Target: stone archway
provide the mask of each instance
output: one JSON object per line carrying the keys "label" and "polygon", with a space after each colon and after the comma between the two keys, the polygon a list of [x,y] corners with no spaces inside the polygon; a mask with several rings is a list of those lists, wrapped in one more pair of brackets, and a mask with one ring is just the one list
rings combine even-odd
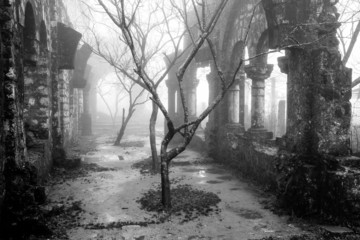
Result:
{"label": "stone archway", "polygon": [[32,65],[32,66],[36,65],[38,50],[38,46],[36,36],[36,24],[34,10],[32,4],[28,1],[25,8],[25,16],[23,34],[24,58],[24,65],[27,66]]}
{"label": "stone archway", "polygon": [[[264,58],[254,58],[245,69],[253,84],[253,103],[252,130],[243,135],[222,134],[220,130],[213,136],[215,145],[210,147],[223,154],[214,156],[220,161],[227,159],[230,164],[240,168],[260,182],[275,183],[274,187],[282,196],[289,208],[299,214],[318,210],[335,215],[340,214],[334,209],[353,209],[345,214],[352,216],[359,215],[359,208],[350,200],[359,198],[354,192],[357,187],[355,183],[360,179],[341,170],[344,164],[350,166],[352,157],[349,153],[349,131],[351,114],[350,93],[347,89],[351,89],[351,72],[342,65],[336,37],[336,30],[339,24],[335,5],[338,1],[320,0],[299,1],[295,0],[261,0],[260,9],[254,17],[254,26],[262,25],[262,29],[255,27],[253,35],[249,36],[248,44],[250,57],[269,49],[286,49],[286,56],[279,59],[279,65],[282,72],[287,74],[287,101],[287,131],[285,137],[278,139],[276,143],[267,139],[254,137],[263,131],[263,100],[264,80],[270,76],[272,68]],[[242,5],[243,9],[237,17],[231,16],[221,20],[220,26],[230,27],[225,30],[219,28],[217,38],[222,39],[220,53],[225,53],[223,65],[228,66],[228,57],[234,45],[242,36],[240,28],[252,13],[249,1],[232,1],[228,13]],[[280,182],[273,177],[283,174],[300,174],[298,179],[290,183]],[[285,168],[295,163],[297,167],[292,173],[286,172]],[[274,172],[272,168],[279,163],[285,167]],[[345,177],[339,180],[336,173],[329,171],[330,164],[332,169]],[[236,156],[245,156],[241,160]],[[220,127],[225,126],[222,121]],[[320,182],[319,175],[323,178]]]}

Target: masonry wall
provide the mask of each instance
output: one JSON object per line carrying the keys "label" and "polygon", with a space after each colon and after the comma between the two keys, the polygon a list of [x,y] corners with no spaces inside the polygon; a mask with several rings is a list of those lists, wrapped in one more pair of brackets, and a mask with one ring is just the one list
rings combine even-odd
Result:
{"label": "masonry wall", "polygon": [[[267,29],[254,27],[253,31],[264,32],[260,36],[267,36],[267,40],[262,42],[258,37],[258,42],[250,41],[249,54],[252,55],[250,49],[265,50],[286,45],[286,57],[279,59],[279,65],[283,73],[288,74],[288,88],[287,131],[284,137],[275,139],[268,138],[264,132],[245,131],[221,120],[228,110],[226,104],[221,105],[221,109],[214,112],[212,116],[218,126],[207,131],[207,142],[210,155],[218,161],[237,168],[245,176],[255,180],[277,194],[279,202],[286,208],[300,216],[305,216],[316,213],[332,220],[360,225],[360,209],[359,205],[360,195],[360,159],[350,155],[349,135],[351,114],[351,106],[349,101],[351,97],[351,71],[342,65],[336,37],[337,18],[335,1],[324,0],[320,1],[277,1],[266,0],[262,2],[263,11],[257,11],[256,14],[265,14]],[[232,26],[227,21],[241,22],[247,19],[240,15],[229,19],[222,19],[219,26]],[[229,42],[237,42],[234,34],[224,32],[217,39],[225,39]],[[254,66],[266,63],[266,59],[260,59]],[[308,27],[296,28],[297,23]],[[228,39],[222,36],[230,36],[235,39]],[[264,19],[255,15],[254,19]],[[295,43],[290,39],[296,39]]]}
{"label": "masonry wall", "polygon": [[[11,218],[21,222],[21,217],[16,215],[20,207],[31,205],[31,201],[19,205],[24,199],[31,199],[37,201],[35,194],[42,179],[47,177],[55,159],[61,162],[66,156],[64,151],[69,143],[78,136],[79,115],[82,111],[82,89],[76,90],[72,93],[71,81],[74,69],[74,58],[81,35],[72,29],[65,7],[60,0],[40,0],[18,1],[0,0],[0,20],[1,24],[0,47],[0,169],[0,214],[1,228],[8,230],[16,227],[8,224]],[[25,198],[29,193],[32,198]],[[70,107],[70,103],[76,104]]]}
{"label": "masonry wall", "polygon": [[[21,63],[18,59],[20,46],[19,41],[14,41],[14,35],[18,34],[19,32],[11,21],[13,14],[13,8],[8,1],[1,1],[0,7],[1,7],[1,32],[1,56],[0,60],[1,76],[1,99],[0,103],[1,109],[1,117],[2,123],[0,129],[1,143],[0,152],[1,150],[0,164],[0,204],[4,204],[6,191],[9,184],[9,180],[13,167],[18,163],[23,161],[25,156],[24,135],[23,127],[21,117],[21,113],[16,109],[20,109],[22,96],[19,92],[19,78],[21,75],[19,63]],[[14,51],[15,46],[17,46],[18,50]]]}
{"label": "masonry wall", "polygon": [[216,160],[237,169],[245,177],[254,180],[272,190],[276,192],[277,186],[276,158],[278,153],[278,147],[273,140],[265,141],[253,141],[249,136],[244,133],[236,133],[225,126],[221,128],[219,137],[221,140],[216,150],[218,151]]}

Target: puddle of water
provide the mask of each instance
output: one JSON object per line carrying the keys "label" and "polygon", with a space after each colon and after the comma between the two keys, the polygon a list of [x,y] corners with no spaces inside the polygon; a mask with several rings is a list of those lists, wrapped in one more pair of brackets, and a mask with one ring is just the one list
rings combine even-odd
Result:
{"label": "puddle of water", "polygon": [[114,213],[105,212],[105,213],[100,215],[98,221],[100,223],[109,223],[116,222],[122,220],[127,220],[131,219],[131,217],[125,214],[122,214],[114,216],[112,214]]}
{"label": "puddle of water", "polygon": [[102,156],[102,160],[105,161],[119,161],[119,159],[118,155],[108,154],[106,154]]}
{"label": "puddle of water", "polygon": [[216,168],[211,168],[207,169],[207,172],[213,174],[223,174],[227,173],[224,169]]}
{"label": "puddle of water", "polygon": [[207,177],[206,170],[198,170],[198,169],[195,171],[190,171],[194,173],[192,174],[194,177],[201,178],[205,178]]}
{"label": "puddle of water", "polygon": [[204,180],[202,180],[197,183],[199,184],[206,184],[206,181]]}
{"label": "puddle of water", "polygon": [[205,170],[200,170],[198,173],[198,177],[205,178],[206,176],[206,174]]}
{"label": "puddle of water", "polygon": [[217,179],[228,181],[230,181],[234,178],[231,176],[219,176],[221,177],[217,177]]}

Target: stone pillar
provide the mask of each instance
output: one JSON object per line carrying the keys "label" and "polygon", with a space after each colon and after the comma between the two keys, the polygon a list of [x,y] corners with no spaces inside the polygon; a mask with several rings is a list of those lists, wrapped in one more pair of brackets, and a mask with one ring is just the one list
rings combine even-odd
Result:
{"label": "stone pillar", "polygon": [[247,75],[252,81],[252,95],[251,118],[251,127],[249,131],[252,135],[257,136],[268,138],[272,137],[266,130],[264,126],[265,110],[265,80],[270,77],[271,73],[273,69],[273,65],[269,64],[265,66],[261,66],[249,65],[245,66],[245,71]]}
{"label": "stone pillar", "polygon": [[61,143],[64,148],[69,143],[70,137],[70,125],[71,127],[70,120],[70,81],[72,73],[72,72],[73,71],[61,69],[63,70],[59,70],[58,81],[58,87],[57,85],[58,92],[59,114],[59,118],[61,139]]}
{"label": "stone pillar", "polygon": [[25,97],[24,118],[25,122],[26,130],[33,133],[35,138],[47,140],[49,136],[50,131],[49,126],[50,121],[49,110],[50,103],[49,80],[48,61],[46,57],[40,57],[38,60],[38,67],[25,67],[25,71],[24,75],[25,79]]}
{"label": "stone pillar", "polygon": [[276,133],[277,136],[282,137],[286,132],[286,101],[284,100],[280,100],[278,106],[278,113]]}
{"label": "stone pillar", "polygon": [[[54,148],[54,152],[53,156],[56,163],[59,159],[61,162],[61,156],[65,154],[62,148],[62,139],[60,127],[60,109],[59,94],[58,83],[59,79],[58,62],[58,55],[56,50],[58,47],[57,33],[58,35],[57,27],[57,23],[54,18],[51,22],[51,50],[52,48],[51,55],[51,71],[50,75],[51,81],[51,90],[52,94],[51,103],[52,108],[51,111],[51,117],[52,137]],[[56,12],[53,8],[53,18],[56,17]]]}
{"label": "stone pillar", "polygon": [[272,78],[271,81],[271,103],[270,110],[271,108],[270,117],[270,125],[269,123],[270,128],[269,130],[275,133],[276,133],[277,117],[277,107],[278,103],[277,98],[277,89],[276,78]]}
{"label": "stone pillar", "polygon": [[245,104],[244,109],[244,118],[245,116],[244,123],[244,127],[245,129],[249,129],[251,126],[251,121],[250,117],[251,117],[249,112],[249,108],[248,104]]}
{"label": "stone pillar", "polygon": [[[178,89],[178,85],[175,68],[174,68],[169,71],[168,76],[168,80],[166,81],[166,85],[168,89],[168,110],[167,108],[170,118],[174,119],[173,120],[175,125],[177,125],[178,124],[178,120],[180,115],[177,115],[179,110],[179,103],[179,99],[175,99],[178,97],[176,93]],[[164,131],[166,134],[167,130],[167,123],[165,120],[164,125]]]}
{"label": "stone pillar", "polygon": [[97,79],[94,79],[94,77],[92,77],[89,82],[92,84],[90,84],[89,99],[89,111],[92,117],[92,124],[95,124],[97,120],[97,93],[96,88],[98,81]]}
{"label": "stone pillar", "polygon": [[195,78],[195,79],[193,78],[191,82],[186,84],[184,91],[185,92],[187,108],[188,108],[189,118],[190,119],[196,119],[197,111],[197,106],[196,108],[197,102],[197,87],[199,83],[199,80]]}
{"label": "stone pillar", "polygon": [[92,117],[90,111],[90,96],[91,84],[89,83],[87,83],[87,85],[84,90],[83,93],[83,112],[81,115],[81,132],[82,136],[88,136],[92,135]]}
{"label": "stone pillar", "polygon": [[[214,68],[213,61],[211,61],[210,64],[210,72],[208,73],[206,77],[208,82],[209,88],[209,98],[208,103],[209,105],[212,103],[216,96],[218,92],[217,86],[220,84],[217,82],[217,78],[218,78]],[[209,118],[209,120],[207,124],[207,129],[211,129],[211,128],[215,127],[218,117],[218,106],[210,113]]]}
{"label": "stone pillar", "polygon": [[240,96],[239,79],[236,79],[234,83],[228,91],[228,95],[227,93],[228,99],[228,123],[231,124],[239,124],[240,111],[240,105],[239,100],[240,102]]}
{"label": "stone pillar", "polygon": [[287,130],[286,137],[287,141],[286,146],[291,152],[295,152],[303,154],[325,154],[344,155],[348,154],[350,137],[349,133],[351,117],[351,105],[350,101],[351,95],[351,77],[351,71],[342,66],[340,56],[337,51],[330,51],[328,46],[328,49],[324,48],[304,49],[293,49],[287,52],[287,58],[282,59],[288,63],[286,63],[288,70],[288,83]]}
{"label": "stone pillar", "polygon": [[245,73],[242,69],[239,74],[239,123],[244,129],[245,127],[245,110],[246,112],[245,105],[245,80],[246,78]]}
{"label": "stone pillar", "polygon": [[[184,77],[184,92],[186,100],[187,107],[188,109],[189,119],[195,119],[197,114],[197,107],[196,109],[197,101],[197,87],[199,83],[199,81],[196,77],[197,68],[196,67],[194,63],[192,63],[187,70]],[[181,103],[181,98],[180,100],[180,105]]]}
{"label": "stone pillar", "polygon": [[[242,80],[244,86],[244,77],[245,78],[244,74],[238,73],[238,75],[237,75],[234,83],[228,91],[227,94],[227,104],[224,104],[225,107],[227,107],[227,122],[226,124],[227,128],[233,132],[243,132],[244,130],[244,91],[244,87],[243,85],[241,90],[240,83]],[[229,73],[228,76],[229,78],[233,76],[233,73]]]}
{"label": "stone pillar", "polygon": [[168,112],[170,116],[171,117],[175,117],[175,113],[176,105],[175,107],[176,101],[176,87],[171,81],[167,80],[166,83],[166,84],[168,88]]}
{"label": "stone pillar", "polygon": [[[210,156],[214,157],[218,155],[217,146],[218,148],[218,138],[219,124],[220,106],[218,105],[209,115],[209,119],[206,126],[205,131],[205,137],[208,150]],[[209,105],[211,105],[217,95],[219,91],[219,81],[217,73],[215,70],[214,63],[213,61],[210,61],[210,71],[208,75],[206,77],[208,82],[209,88]]]}

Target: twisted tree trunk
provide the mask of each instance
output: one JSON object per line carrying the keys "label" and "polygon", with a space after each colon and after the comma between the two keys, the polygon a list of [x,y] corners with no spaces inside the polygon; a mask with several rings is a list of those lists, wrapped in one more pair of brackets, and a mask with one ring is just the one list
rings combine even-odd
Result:
{"label": "twisted tree trunk", "polygon": [[158,112],[158,107],[153,101],[152,103],[152,112],[150,120],[149,128],[150,132],[150,142],[152,158],[152,167],[154,171],[158,170],[159,160],[156,144],[156,124]]}
{"label": "twisted tree trunk", "polygon": [[126,127],[132,116],[135,111],[134,106],[130,106],[132,107],[129,107],[129,112],[125,119],[125,109],[123,109],[122,122],[122,124],[120,130],[114,143],[114,146],[120,146],[121,141],[124,135]]}

